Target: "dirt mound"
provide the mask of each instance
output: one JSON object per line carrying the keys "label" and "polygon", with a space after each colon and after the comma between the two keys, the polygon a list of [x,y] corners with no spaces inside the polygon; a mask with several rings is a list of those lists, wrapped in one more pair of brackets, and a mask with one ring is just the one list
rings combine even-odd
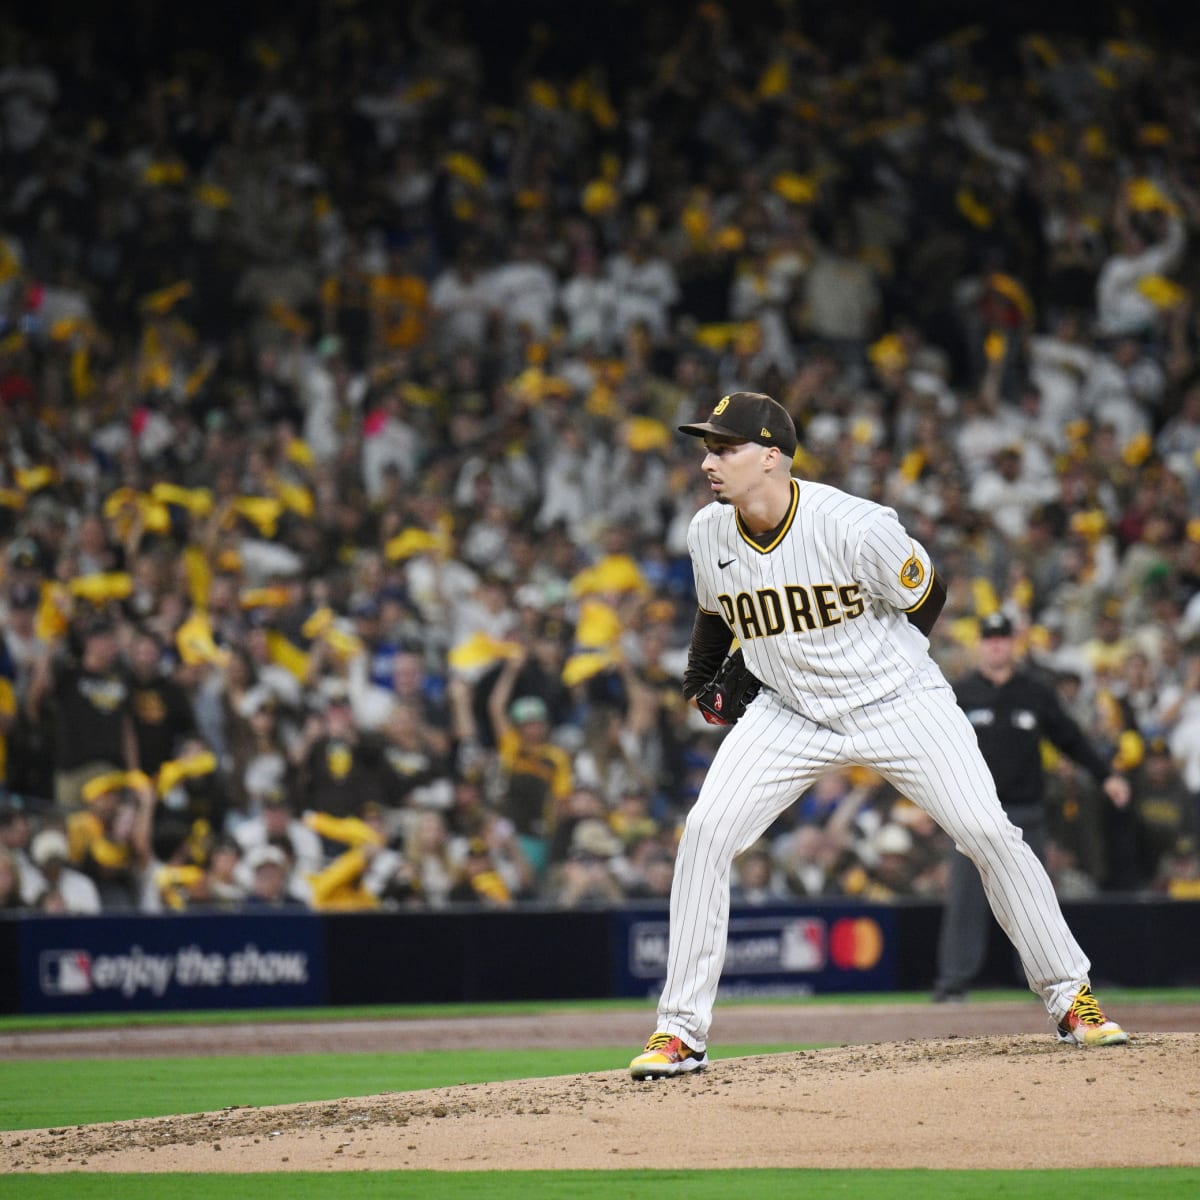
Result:
{"label": "dirt mound", "polygon": [[[849,1045],[833,1049],[715,1060],[706,1071],[673,1080],[635,1084],[624,1070],[280,1106],[0,1134],[0,1172],[275,1170],[802,1167],[1036,1168],[1200,1165],[1200,1033],[1146,1033],[1125,1046],[1083,1051],[1057,1045],[1043,1033]],[[1089,1139],[1074,1116],[1081,1110],[1104,1114],[1103,1132]]]}

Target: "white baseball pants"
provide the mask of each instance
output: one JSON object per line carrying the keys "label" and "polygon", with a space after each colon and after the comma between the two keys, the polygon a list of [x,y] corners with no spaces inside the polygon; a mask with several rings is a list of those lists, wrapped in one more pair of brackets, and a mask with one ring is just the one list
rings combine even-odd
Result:
{"label": "white baseball pants", "polygon": [[1067,926],[1047,872],[1003,810],[973,730],[944,677],[934,668],[918,677],[910,689],[854,711],[830,725],[820,725],[792,709],[774,692],[764,688],[737,724],[725,735],[686,823],[678,851],[670,901],[670,934],[667,977],[658,1008],[658,1029],[677,1036],[695,1050],[705,1050],[727,942],[732,859],[760,838],[776,818],[824,773],[839,766],[860,765],[872,768],[931,816],[977,866],[993,913],[1018,953],[1031,989],[1040,995],[1055,1022],[1065,1014],[1079,986],[1087,980],[1090,963]]}

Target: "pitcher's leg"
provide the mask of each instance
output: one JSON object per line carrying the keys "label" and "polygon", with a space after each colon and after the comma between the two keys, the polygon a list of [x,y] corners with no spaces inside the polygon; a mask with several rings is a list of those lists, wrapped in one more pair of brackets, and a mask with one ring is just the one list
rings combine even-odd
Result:
{"label": "pitcher's leg", "polygon": [[1047,872],[999,803],[992,777],[981,754],[973,728],[956,703],[951,689],[947,686],[923,689],[872,712],[863,735],[876,752],[872,765],[932,817],[953,838],[958,849],[975,863],[993,914],[1016,949],[1030,988],[1039,994],[1055,1020],[1064,1015],[1079,985],[1087,981],[1090,963],[1067,926]]}
{"label": "pitcher's leg", "polygon": [[675,1035],[696,1051],[706,1048],[714,1002],[726,951],[730,902],[730,877],[733,858],[754,843],[788,805],[829,766],[831,749],[841,738],[785,709],[770,694],[762,694],[725,737],[710,768],[698,798],[686,820],[677,855],[670,902],[670,929],[667,978],[658,1006],[658,1030]]}

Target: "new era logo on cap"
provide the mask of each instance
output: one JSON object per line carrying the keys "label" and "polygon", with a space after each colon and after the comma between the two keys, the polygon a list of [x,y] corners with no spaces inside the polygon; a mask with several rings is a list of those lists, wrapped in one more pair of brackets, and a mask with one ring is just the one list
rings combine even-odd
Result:
{"label": "new era logo on cap", "polygon": [[715,407],[709,420],[705,422],[678,426],[680,431],[701,438],[707,433],[778,447],[783,454],[789,458],[794,454],[797,444],[796,429],[791,417],[783,406],[764,393],[736,392],[722,398]]}

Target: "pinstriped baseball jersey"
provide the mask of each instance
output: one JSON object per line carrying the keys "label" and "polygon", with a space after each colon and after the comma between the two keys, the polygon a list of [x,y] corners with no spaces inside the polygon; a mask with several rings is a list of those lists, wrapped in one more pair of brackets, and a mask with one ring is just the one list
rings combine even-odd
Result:
{"label": "pinstriped baseball jersey", "polygon": [[759,679],[815,721],[828,722],[911,684],[915,675],[929,664],[927,638],[903,615],[923,602],[933,581],[933,568],[926,550],[905,531],[893,510],[822,484],[791,479],[792,502],[779,532],[763,547],[748,535],[734,506],[714,502],[695,514],[687,538],[700,608],[722,617],[741,644],[747,666]]}

